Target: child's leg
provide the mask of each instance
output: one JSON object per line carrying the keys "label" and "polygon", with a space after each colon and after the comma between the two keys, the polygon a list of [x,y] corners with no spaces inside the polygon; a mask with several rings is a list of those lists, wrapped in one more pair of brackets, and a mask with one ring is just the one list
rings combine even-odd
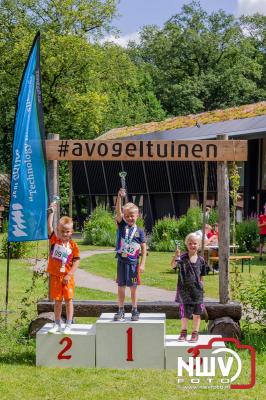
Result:
{"label": "child's leg", "polygon": [[197,315],[193,314],[193,324],[192,331],[194,331],[198,332],[199,330],[201,319],[200,315]]}
{"label": "child's leg", "polygon": [[133,308],[137,308],[137,286],[130,286],[131,295],[132,307]]}
{"label": "child's leg", "polygon": [[125,288],[127,287],[123,286],[118,286],[118,304],[119,308],[123,308],[124,307],[125,297]]}
{"label": "child's leg", "polygon": [[55,300],[54,308],[55,320],[55,321],[59,321],[61,320],[62,306],[62,300]]}
{"label": "child's leg", "polygon": [[187,318],[181,318],[181,330],[187,330],[187,327],[189,319]]}
{"label": "child's leg", "polygon": [[73,302],[72,299],[68,299],[70,300],[65,300],[66,310],[67,322],[70,323],[72,322],[73,318],[74,310],[73,306]]}

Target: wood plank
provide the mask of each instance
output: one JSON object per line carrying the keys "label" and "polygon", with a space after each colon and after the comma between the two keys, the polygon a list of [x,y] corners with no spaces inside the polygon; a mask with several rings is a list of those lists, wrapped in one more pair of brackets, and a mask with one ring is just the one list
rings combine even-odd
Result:
{"label": "wood plank", "polygon": [[247,161],[247,141],[243,140],[217,141],[218,140],[176,141],[150,141],[134,140],[130,141],[126,140],[91,141],[81,140],[46,140],[46,152],[48,160],[95,160],[106,161],[110,160],[125,161],[217,161]]}
{"label": "wood plank", "polygon": [[[99,317],[103,313],[115,313],[117,310],[117,301],[99,301],[85,300],[83,301],[73,300],[74,308],[74,317],[86,317],[90,316]],[[241,303],[233,302],[226,304],[221,304],[217,302],[205,302],[205,304],[208,314],[210,320],[227,316],[232,318],[235,320],[241,320],[242,308]],[[139,302],[138,307],[139,311],[145,313],[165,313],[167,318],[179,318],[179,304],[172,302],[167,302],[159,301],[157,302]],[[53,311],[54,303],[47,300],[37,302],[37,308],[38,314],[45,313]],[[131,312],[131,303],[125,303],[125,312]],[[65,307],[63,304],[63,314],[65,314]]]}

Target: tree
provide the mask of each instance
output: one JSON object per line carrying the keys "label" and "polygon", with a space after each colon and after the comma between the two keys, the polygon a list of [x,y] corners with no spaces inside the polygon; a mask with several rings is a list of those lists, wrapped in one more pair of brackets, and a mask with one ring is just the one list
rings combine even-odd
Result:
{"label": "tree", "polygon": [[63,138],[75,138],[92,139],[107,129],[123,125],[163,118],[165,114],[154,93],[153,83],[147,71],[133,63],[126,51],[118,46],[109,44],[100,46],[96,40],[101,34],[111,29],[110,22],[116,11],[117,0],[21,0],[15,1],[0,1],[0,138],[2,145],[0,151],[3,171],[10,168],[12,130],[17,92],[22,73],[33,38],[37,30],[41,29],[41,47],[42,83],[46,132],[57,133]]}
{"label": "tree", "polygon": [[141,33],[141,45],[134,44],[130,45],[129,53],[134,61],[138,64],[142,64],[151,74],[154,81],[156,94],[164,108],[169,114],[178,115],[193,113],[243,104],[260,100],[261,96],[258,91],[262,77],[263,69],[258,56],[258,48],[245,33],[240,21],[220,10],[209,15],[201,7],[199,1],[192,1],[191,3],[183,6],[181,13],[173,16],[167,21],[162,29],[153,26],[145,27]]}

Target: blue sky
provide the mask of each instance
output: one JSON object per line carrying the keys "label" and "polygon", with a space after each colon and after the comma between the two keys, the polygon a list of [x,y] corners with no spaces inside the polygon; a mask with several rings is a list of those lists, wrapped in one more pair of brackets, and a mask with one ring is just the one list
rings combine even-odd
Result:
{"label": "blue sky", "polygon": [[[162,26],[165,21],[173,15],[179,12],[184,4],[190,3],[190,0],[121,0],[118,9],[119,17],[113,20],[113,24],[120,32],[120,39],[110,37],[110,39],[115,41],[124,46],[129,39],[135,39],[137,36],[137,32],[145,25],[155,24],[161,26]],[[246,14],[252,14],[256,12],[262,13],[266,15],[266,0],[201,0],[202,7],[208,12],[216,11],[221,8],[227,12],[235,15]]]}

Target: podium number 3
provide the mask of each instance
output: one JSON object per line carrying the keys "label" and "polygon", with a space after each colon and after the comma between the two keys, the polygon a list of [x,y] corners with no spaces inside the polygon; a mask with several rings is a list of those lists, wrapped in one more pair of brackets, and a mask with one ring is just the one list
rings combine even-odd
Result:
{"label": "podium number 3", "polygon": [[71,355],[67,355],[65,354],[72,346],[72,339],[68,337],[64,337],[59,343],[61,344],[65,344],[63,343],[66,342],[66,344],[64,348],[59,352],[58,356],[58,360],[67,360],[71,359],[72,356]]}
{"label": "podium number 3", "polygon": [[133,356],[133,349],[132,342],[133,334],[133,330],[132,328],[128,328],[127,332],[126,330],[127,336],[127,361],[134,361]]}

